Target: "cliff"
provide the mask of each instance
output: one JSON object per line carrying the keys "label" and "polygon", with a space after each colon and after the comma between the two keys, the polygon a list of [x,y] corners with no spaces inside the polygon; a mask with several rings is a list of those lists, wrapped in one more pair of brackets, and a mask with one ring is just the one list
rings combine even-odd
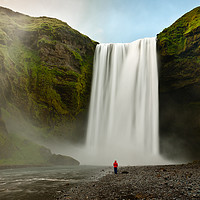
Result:
{"label": "cliff", "polygon": [[162,142],[161,146],[162,152],[167,151],[172,153],[168,156],[176,157],[185,156],[192,159],[200,159],[200,90],[200,7],[197,7],[183,16],[168,28],[164,29],[161,33],[157,35],[157,39],[160,67],[160,86],[159,90],[160,96],[160,133]]}
{"label": "cliff", "polygon": [[[94,51],[96,43],[84,35],[73,29],[65,23],[59,20],[45,17],[36,18],[17,13],[5,8],[0,7],[0,101],[0,107],[13,116],[13,109],[18,121],[18,113],[35,126],[43,129],[44,133],[44,137],[54,136],[64,138],[73,138],[73,132],[76,128],[75,121],[81,121],[86,113],[89,101],[92,72],[92,66]],[[5,120],[6,124],[12,120],[7,116]],[[81,132],[84,134],[84,128]]]}
{"label": "cliff", "polygon": [[[0,114],[0,164],[16,165],[31,164],[55,164],[58,159],[59,163],[70,164],[80,164],[72,158],[59,155],[54,155],[46,148],[38,144],[51,141],[53,143],[55,139],[65,140],[66,139],[76,140],[80,138],[84,138],[87,115],[87,110],[89,102],[92,72],[93,57],[96,43],[86,36],[71,28],[68,24],[56,19],[44,17],[37,18],[17,13],[0,6]],[[79,129],[78,133],[75,131]]]}

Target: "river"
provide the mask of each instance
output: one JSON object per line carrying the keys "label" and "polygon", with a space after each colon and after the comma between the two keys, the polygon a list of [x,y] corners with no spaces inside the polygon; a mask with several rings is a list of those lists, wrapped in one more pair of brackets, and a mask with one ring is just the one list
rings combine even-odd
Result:
{"label": "river", "polygon": [[77,185],[83,182],[90,181],[94,180],[104,175],[108,172],[109,168],[108,167],[86,166],[75,166],[71,167],[57,166],[55,167],[38,167],[28,168],[8,169],[0,170],[0,199],[5,200],[47,200],[56,199],[62,191],[66,191],[72,187]]}

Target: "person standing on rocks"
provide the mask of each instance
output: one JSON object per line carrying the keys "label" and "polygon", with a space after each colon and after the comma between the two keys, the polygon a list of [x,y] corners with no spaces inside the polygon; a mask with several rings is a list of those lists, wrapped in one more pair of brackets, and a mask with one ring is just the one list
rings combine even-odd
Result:
{"label": "person standing on rocks", "polygon": [[117,174],[117,170],[118,164],[116,160],[115,161],[113,164],[114,168],[114,173]]}

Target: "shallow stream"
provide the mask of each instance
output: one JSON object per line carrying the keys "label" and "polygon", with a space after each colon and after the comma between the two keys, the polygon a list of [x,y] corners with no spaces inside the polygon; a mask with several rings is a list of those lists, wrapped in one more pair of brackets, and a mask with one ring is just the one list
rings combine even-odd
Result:
{"label": "shallow stream", "polygon": [[42,200],[48,200],[55,199],[63,191],[67,192],[70,188],[79,184],[83,182],[94,180],[104,175],[108,172],[109,168],[108,167],[86,166],[65,167],[61,166],[57,167],[40,167],[30,168],[10,169],[0,170],[0,199],[5,200],[35,200],[33,199]]}

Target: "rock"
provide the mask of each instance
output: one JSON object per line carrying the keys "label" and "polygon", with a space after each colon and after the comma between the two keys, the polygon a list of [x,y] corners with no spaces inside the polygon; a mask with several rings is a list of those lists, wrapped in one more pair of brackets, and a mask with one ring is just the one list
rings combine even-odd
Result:
{"label": "rock", "polygon": [[[196,165],[194,168],[189,165],[179,165],[167,166],[165,167],[171,179],[164,181],[163,179],[159,179],[155,176],[151,175],[158,171],[160,166],[142,167],[137,167],[136,169],[133,167],[123,167],[119,170],[125,171],[129,171],[125,180],[123,173],[119,173],[116,180],[113,175],[109,174],[99,179],[94,182],[85,182],[79,185],[78,189],[74,188],[67,192],[72,199],[128,199],[184,199],[190,199],[194,197],[198,199],[198,193],[197,193],[199,185],[199,165]],[[191,186],[187,183],[185,177],[183,178],[179,175],[190,172],[195,173],[195,178],[192,182]],[[177,177],[173,175],[175,167],[177,170]],[[186,188],[192,188],[192,192],[188,192]],[[164,176],[166,172],[160,171],[161,175]],[[183,185],[179,186],[178,182],[183,181]],[[198,186],[193,186],[195,182]],[[137,175],[140,174],[140,176]]]}
{"label": "rock", "polygon": [[80,163],[76,160],[71,157],[67,156],[65,156],[58,154],[59,155],[53,154],[50,158],[48,162],[53,165],[79,165]]}
{"label": "rock", "polygon": [[126,171],[123,171],[120,173],[124,174],[128,174],[130,172]]}
{"label": "rock", "polygon": [[[21,163],[35,165],[46,164],[46,159],[50,157],[51,153],[45,148],[33,143],[29,139],[39,140],[44,143],[58,141],[71,140],[75,141],[83,139],[85,135],[88,104],[89,104],[93,59],[94,51],[97,43],[86,36],[73,29],[66,23],[56,19],[44,17],[32,17],[18,13],[6,8],[0,7],[0,109],[5,112],[0,113],[0,159],[5,158],[9,158],[9,164],[19,164]],[[57,157],[52,156],[50,160],[54,165],[57,161],[61,164],[80,164],[71,158],[57,156]],[[15,133],[16,137],[10,136],[9,132]],[[26,139],[22,138],[25,134]],[[31,159],[32,155],[36,158]]]}
{"label": "rock", "polygon": [[169,27],[165,29],[157,35],[157,42],[160,65],[160,78],[159,89],[160,97],[159,101],[160,107],[160,127],[161,149],[162,153],[171,158],[185,158],[193,160],[200,157],[200,123],[199,119],[200,111],[200,51],[199,47],[200,45],[200,7],[197,7],[184,15]]}
{"label": "rock", "polygon": [[[97,43],[86,36],[73,29],[66,23],[56,19],[45,17],[40,17],[36,18],[14,12],[6,8],[0,7],[0,95],[0,107],[2,107],[12,116],[16,116],[14,121],[19,122],[18,117],[20,113],[24,116],[24,120],[31,122],[35,127],[40,128],[44,132],[46,140],[52,136],[62,139],[65,138],[75,140],[84,136],[86,127],[85,123],[89,101],[91,84],[93,60],[94,51]],[[15,113],[14,110],[19,110],[19,114]],[[77,134],[77,128],[79,135]]]}

